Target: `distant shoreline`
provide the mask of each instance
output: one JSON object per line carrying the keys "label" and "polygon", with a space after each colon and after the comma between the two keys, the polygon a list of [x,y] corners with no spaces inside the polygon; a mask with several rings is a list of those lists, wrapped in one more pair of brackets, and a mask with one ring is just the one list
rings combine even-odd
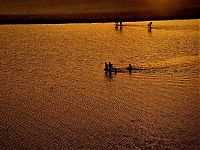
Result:
{"label": "distant shoreline", "polygon": [[127,13],[114,13],[94,14],[75,14],[67,15],[63,14],[51,15],[0,15],[0,24],[58,24],[77,23],[103,23],[114,22],[118,19],[122,19],[123,22],[133,22],[140,21],[167,20],[186,19],[199,19],[200,17],[198,13],[190,13],[174,15],[161,15],[163,16],[155,15],[139,14],[134,14],[130,12],[125,12]]}
{"label": "distant shoreline", "polygon": [[7,24],[58,24],[77,23],[103,23],[114,22],[118,19],[122,19],[123,22],[128,22],[147,21],[169,20],[186,19],[200,19],[200,15],[195,13],[191,13],[183,15],[181,14],[175,16],[169,15],[161,16],[155,15],[155,16],[131,14],[132,13],[122,13],[118,14],[114,13],[110,14],[76,14],[66,15],[62,14],[52,15],[0,15],[0,25]]}

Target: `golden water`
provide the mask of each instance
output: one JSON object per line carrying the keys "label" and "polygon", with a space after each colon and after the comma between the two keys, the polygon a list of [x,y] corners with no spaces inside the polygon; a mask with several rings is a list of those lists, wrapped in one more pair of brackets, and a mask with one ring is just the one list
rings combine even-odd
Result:
{"label": "golden water", "polygon": [[[112,23],[104,24],[80,24],[46,25],[0,25],[0,32],[0,120],[0,149],[124,149],[198,149],[200,133],[199,70],[199,20],[180,20],[178,21],[163,21],[153,22],[153,27],[151,31],[146,28],[147,22],[127,23],[121,28],[115,28]],[[144,69],[134,71],[130,74],[126,72],[108,75],[103,71],[104,63],[110,61],[117,67],[126,67],[130,62],[135,67]]]}

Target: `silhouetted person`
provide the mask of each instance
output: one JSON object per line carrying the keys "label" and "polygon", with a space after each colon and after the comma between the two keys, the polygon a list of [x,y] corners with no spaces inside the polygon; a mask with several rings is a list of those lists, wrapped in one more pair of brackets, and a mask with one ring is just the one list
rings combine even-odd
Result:
{"label": "silhouetted person", "polygon": [[128,71],[133,70],[133,68],[131,64],[130,63],[127,69],[130,70]]}
{"label": "silhouetted person", "polygon": [[105,61],[105,69],[103,70],[107,71],[108,69],[108,65]]}
{"label": "silhouetted person", "polygon": [[152,23],[151,21],[148,25],[149,29],[150,28],[152,27]]}
{"label": "silhouetted person", "polygon": [[108,68],[110,72],[111,70],[112,72],[113,66],[109,61]]}
{"label": "silhouetted person", "polygon": [[130,63],[128,67],[127,68],[127,70],[130,72],[128,73],[132,73],[133,68],[131,64]]}
{"label": "silhouetted person", "polygon": [[122,19],[120,19],[120,26],[122,26]]}

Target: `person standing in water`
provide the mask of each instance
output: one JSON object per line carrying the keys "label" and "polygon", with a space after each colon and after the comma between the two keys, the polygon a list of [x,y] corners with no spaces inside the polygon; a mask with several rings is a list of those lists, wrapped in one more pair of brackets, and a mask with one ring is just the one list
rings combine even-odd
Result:
{"label": "person standing in water", "polygon": [[122,26],[122,19],[120,19],[120,26]]}
{"label": "person standing in water", "polygon": [[108,65],[105,61],[105,69],[103,70],[107,71],[108,69]]}
{"label": "person standing in water", "polygon": [[113,66],[109,61],[108,68],[110,72],[111,70],[112,72]]}
{"label": "person standing in water", "polygon": [[129,64],[128,68],[127,66],[127,69],[131,75],[133,68],[131,64]]}
{"label": "person standing in water", "polygon": [[128,68],[126,69],[130,71],[134,69],[133,68],[131,64],[129,64]]}
{"label": "person standing in water", "polygon": [[150,28],[152,27],[152,23],[151,21],[148,25],[149,29]]}

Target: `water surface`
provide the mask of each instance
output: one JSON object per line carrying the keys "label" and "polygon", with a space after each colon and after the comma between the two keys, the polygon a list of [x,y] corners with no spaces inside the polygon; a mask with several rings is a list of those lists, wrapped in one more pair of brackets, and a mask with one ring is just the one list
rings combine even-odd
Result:
{"label": "water surface", "polygon": [[[199,62],[199,20],[180,20],[176,21],[161,21],[153,22],[153,27],[150,31],[146,26],[148,22],[124,23],[123,27],[116,28],[112,23],[102,24],[73,24],[51,25],[0,25],[0,97],[1,103],[0,116],[1,120],[0,127],[0,149],[7,149],[198,149],[199,144],[200,130],[199,73],[200,69]],[[141,69],[131,72],[106,74],[103,70],[105,62],[111,61],[116,67],[125,67],[129,64]]]}

